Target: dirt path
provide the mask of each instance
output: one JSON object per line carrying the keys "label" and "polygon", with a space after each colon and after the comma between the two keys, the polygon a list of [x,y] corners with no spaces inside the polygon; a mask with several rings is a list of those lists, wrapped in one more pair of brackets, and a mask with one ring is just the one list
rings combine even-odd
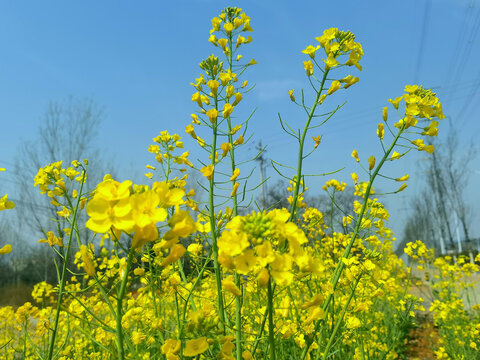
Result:
{"label": "dirt path", "polygon": [[435,329],[431,320],[427,318],[424,318],[418,327],[412,330],[409,335],[409,339],[407,345],[409,349],[407,353],[407,358],[410,360],[435,360],[436,358],[432,350],[433,347],[437,344],[438,340],[438,331]]}

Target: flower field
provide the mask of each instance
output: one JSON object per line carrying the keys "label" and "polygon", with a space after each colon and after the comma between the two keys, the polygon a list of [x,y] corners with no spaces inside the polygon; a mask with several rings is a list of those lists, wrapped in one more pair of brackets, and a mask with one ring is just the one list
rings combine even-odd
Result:
{"label": "flower field", "polygon": [[[330,27],[303,49],[306,86],[312,87],[313,98],[293,88],[286,96],[304,120],[303,128],[297,131],[281,117],[279,126],[298,143],[296,165],[272,163],[279,175],[289,180],[287,207],[254,208],[249,202],[251,169],[237,158],[250,138],[248,120],[236,116],[243,99],[255,90],[246,77],[255,59],[244,59],[241,52],[254,38],[249,16],[240,8],[226,8],[213,19],[208,41],[213,52],[200,63],[200,76],[193,81],[191,121],[185,122],[185,135],[195,139],[197,148],[186,150],[181,135],[162,131],[147,148],[155,165],[147,165],[148,185],[116,180],[108,173],[94,189],[87,189],[88,160],[44,164],[32,182],[51,202],[67,226],[52,221],[39,245],[49,247],[56,255],[57,284],[38,283],[32,293],[35,303],[0,308],[0,359],[279,359],[412,359],[410,335],[419,327],[418,313],[430,313],[436,335],[428,345],[436,359],[480,359],[480,300],[478,296],[479,266],[466,258],[438,257],[420,241],[406,245],[410,268],[394,253],[395,235],[385,224],[390,214],[376,196],[374,182],[380,176],[391,180],[393,196],[407,187],[408,174],[386,175],[390,163],[405,161],[411,151],[435,152],[428,138],[436,136],[443,116],[441,103],[434,92],[419,85],[408,85],[398,97],[386,100],[377,128],[372,130],[372,139],[378,142],[378,154],[365,155],[352,148],[352,157],[359,168],[348,185],[332,178],[310,177],[303,172],[305,162],[322,144],[316,130],[328,121],[334,121],[338,106],[329,111],[322,110],[323,104],[335,104],[335,94],[358,83],[364,49],[353,33]],[[338,194],[350,190],[356,197],[347,210],[342,208],[341,226],[305,200],[308,182],[324,181],[323,190],[329,195],[332,208],[339,207]],[[195,200],[195,191],[189,187],[189,174],[200,173],[208,199],[205,204]],[[412,288],[427,286],[433,300],[428,304]],[[0,210],[16,211],[5,194],[0,200]],[[0,256],[6,256],[16,248],[14,243],[0,248]],[[204,156],[197,163],[189,157],[194,150]],[[90,235],[86,243],[79,234],[87,229]]]}

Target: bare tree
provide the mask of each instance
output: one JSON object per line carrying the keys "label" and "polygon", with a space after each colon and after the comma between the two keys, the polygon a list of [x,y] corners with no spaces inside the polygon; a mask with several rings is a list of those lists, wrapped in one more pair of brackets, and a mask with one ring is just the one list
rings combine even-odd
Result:
{"label": "bare tree", "polygon": [[463,154],[459,154],[459,141],[457,132],[452,130],[449,134],[445,143],[446,147],[443,153],[445,165],[444,168],[444,175],[448,180],[449,188],[447,192],[447,196],[450,204],[454,210],[461,224],[465,239],[468,243],[470,241],[469,224],[471,214],[470,207],[465,200],[464,195],[464,191],[467,186],[470,179],[471,172],[470,165],[476,154],[476,148],[471,144],[466,148]]}
{"label": "bare tree", "polygon": [[[40,195],[39,190],[33,186],[33,179],[39,168],[54,162],[62,160],[67,167],[74,160],[89,159],[89,163],[86,189],[91,189],[100,181],[106,169],[101,169],[107,164],[100,162],[100,150],[95,146],[96,138],[102,117],[102,110],[90,99],[77,99],[71,97],[62,102],[51,102],[48,107],[39,126],[37,135],[35,139],[22,142],[16,160],[15,175],[18,192],[16,198],[18,220],[22,230],[37,239],[44,236],[44,232],[50,230],[58,230],[60,236],[65,223],[56,213],[57,209],[49,203],[51,199],[44,195]],[[55,220],[58,226],[49,220]],[[110,167],[112,162],[107,162]]]}
{"label": "bare tree", "polygon": [[442,239],[447,239],[451,248],[454,247],[453,235],[450,223],[450,212],[448,211],[447,194],[447,183],[448,179],[444,176],[445,169],[442,163],[442,158],[438,153],[438,148],[441,147],[437,145],[437,151],[433,153],[429,162],[429,167],[427,171],[427,181],[434,197],[434,204],[437,214],[438,224]]}
{"label": "bare tree", "polygon": [[475,155],[475,149],[473,145],[460,148],[457,132],[452,127],[445,141],[435,141],[435,152],[429,157],[426,169],[426,183],[421,195],[416,197],[412,202],[413,211],[405,226],[402,244],[404,245],[409,241],[422,240],[429,246],[437,249],[442,253],[448,248],[455,249],[454,237],[455,217],[457,217],[461,225],[464,239],[467,243],[471,240],[469,230],[471,212],[470,207],[464,196],[464,192],[471,174],[470,165]]}

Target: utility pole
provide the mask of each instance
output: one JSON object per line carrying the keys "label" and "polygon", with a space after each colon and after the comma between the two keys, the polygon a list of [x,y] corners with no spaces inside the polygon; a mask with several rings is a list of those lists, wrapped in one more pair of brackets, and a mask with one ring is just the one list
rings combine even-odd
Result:
{"label": "utility pole", "polygon": [[266,206],[265,193],[265,185],[264,162],[265,160],[263,156],[266,151],[262,148],[262,144],[260,140],[256,148],[256,149],[259,153],[259,155],[255,161],[259,161],[260,165],[260,172],[261,190],[262,210],[265,210]]}

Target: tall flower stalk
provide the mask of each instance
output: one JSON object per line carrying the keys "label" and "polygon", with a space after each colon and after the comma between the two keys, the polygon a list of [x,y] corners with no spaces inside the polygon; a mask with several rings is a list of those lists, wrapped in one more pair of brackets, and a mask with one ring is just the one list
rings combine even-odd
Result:
{"label": "tall flower stalk", "polygon": [[[230,321],[227,315],[223,297],[222,280],[223,276],[218,259],[218,233],[220,229],[222,220],[218,224],[215,202],[218,196],[216,174],[217,168],[221,166],[221,160],[228,155],[230,159],[230,181],[232,185],[229,197],[233,200],[230,216],[238,216],[238,201],[237,194],[240,184],[237,180],[241,171],[236,167],[235,156],[235,151],[237,147],[242,145],[244,141],[243,133],[235,140],[234,135],[241,129],[242,124],[232,125],[232,113],[243,98],[242,91],[247,85],[246,81],[238,85],[239,75],[243,73],[248,66],[255,64],[254,59],[245,65],[241,63],[242,56],[237,53],[238,48],[244,44],[251,42],[251,37],[244,38],[243,33],[251,31],[250,18],[238,8],[225,8],[219,16],[212,19],[212,27],[209,41],[215,46],[221,48],[226,64],[213,55],[201,62],[200,67],[206,72],[192,85],[199,91],[191,97],[200,107],[200,113],[192,115],[193,120],[192,124],[186,127],[186,132],[192,136],[204,148],[208,147],[210,155],[210,164],[201,169],[202,173],[209,181],[208,195],[208,211],[213,254],[213,260],[217,291],[217,304],[221,324],[225,334],[225,327]],[[238,295],[235,300],[235,323],[236,359],[240,360],[242,355],[242,300]],[[195,132],[194,125],[205,125],[211,128],[212,134],[212,143],[208,145]],[[239,275],[234,273],[235,286],[240,289],[241,283]],[[219,146],[219,137],[226,138]],[[217,38],[218,34],[225,37]],[[205,86],[210,91],[205,91]],[[211,104],[212,108],[206,108]]]}

